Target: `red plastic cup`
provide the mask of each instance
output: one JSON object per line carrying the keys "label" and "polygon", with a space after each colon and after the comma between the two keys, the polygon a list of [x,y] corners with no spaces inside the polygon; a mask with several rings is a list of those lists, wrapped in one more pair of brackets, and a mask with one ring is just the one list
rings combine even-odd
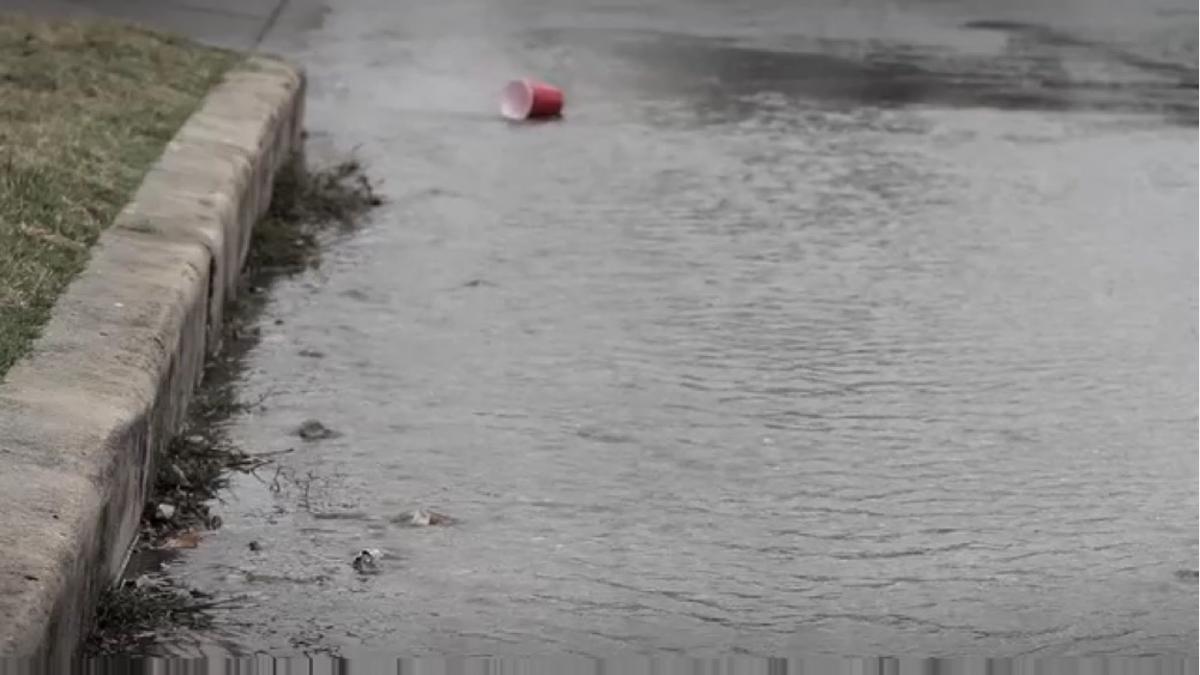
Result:
{"label": "red plastic cup", "polygon": [[510,81],[504,88],[501,97],[501,114],[508,119],[519,120],[552,118],[561,116],[564,101],[563,91],[546,83],[530,79]]}

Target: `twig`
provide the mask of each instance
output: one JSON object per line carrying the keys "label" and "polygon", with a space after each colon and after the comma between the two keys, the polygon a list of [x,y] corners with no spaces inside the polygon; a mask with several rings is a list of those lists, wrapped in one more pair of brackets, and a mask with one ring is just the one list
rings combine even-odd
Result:
{"label": "twig", "polygon": [[294,452],[296,448],[288,448],[283,450],[262,452],[260,453],[246,453],[246,456],[254,458],[263,457],[268,457],[277,456]]}

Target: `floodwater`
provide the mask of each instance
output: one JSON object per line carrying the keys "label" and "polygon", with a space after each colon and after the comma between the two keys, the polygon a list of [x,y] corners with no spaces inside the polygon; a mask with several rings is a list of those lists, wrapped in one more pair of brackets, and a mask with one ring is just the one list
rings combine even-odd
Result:
{"label": "floodwater", "polygon": [[[310,143],[317,157],[356,148],[390,200],[361,229],[331,242],[323,266],[275,287],[240,392],[267,405],[233,421],[229,433],[251,452],[286,450],[278,474],[239,478],[219,509],[226,525],[172,566],[179,580],[242,601],[220,615],[223,637],[234,649],[379,649],[405,655],[644,654],[1195,655],[1197,639],[1197,261],[1196,5],[1022,3],[706,1],[342,0],[288,49],[310,69]],[[533,73],[567,88],[568,112],[560,122],[513,126],[496,117],[494,95],[507,78]],[[404,528],[388,519],[420,506],[460,518],[452,527]],[[292,433],[305,418],[318,418],[341,435],[307,443]],[[366,546],[385,551],[377,574],[358,574],[349,561]]]}

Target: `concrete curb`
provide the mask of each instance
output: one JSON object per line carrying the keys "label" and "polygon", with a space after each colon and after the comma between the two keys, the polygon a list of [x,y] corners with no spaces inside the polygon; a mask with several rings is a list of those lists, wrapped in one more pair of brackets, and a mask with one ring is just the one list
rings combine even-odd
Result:
{"label": "concrete curb", "polygon": [[273,58],[253,57],[227,75],[176,135],[128,205],[94,246],[88,266],[63,294],[32,354],[14,366],[0,385],[0,655],[28,657],[51,672],[69,672],[68,662],[87,633],[99,592],[117,576],[136,533],[156,453],[180,427],[207,353],[218,350],[223,304],[234,295],[253,226],[269,205],[274,174],[300,144],[305,88],[302,72]]}

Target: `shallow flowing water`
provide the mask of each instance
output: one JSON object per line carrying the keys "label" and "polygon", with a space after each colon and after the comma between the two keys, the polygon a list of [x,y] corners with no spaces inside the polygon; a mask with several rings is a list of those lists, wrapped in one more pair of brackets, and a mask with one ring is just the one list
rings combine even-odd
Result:
{"label": "shallow flowing water", "polygon": [[[839,3],[569,2],[454,0],[435,3],[340,2],[292,52],[309,66],[314,151],[357,147],[391,201],[358,231],[331,243],[323,267],[277,286],[243,385],[246,399],[269,393],[265,409],[237,419],[229,431],[251,452],[295,448],[275,475],[239,478],[221,511],[226,525],[172,568],[181,580],[246,602],[220,617],[235,648],[381,648],[404,654],[850,653],[855,654],[1195,654],[1197,567],[1197,177],[1193,6],[1174,14],[1145,5],[1110,19],[1060,4]],[[494,115],[494,93],[508,77],[535,73],[567,88],[568,116],[556,123],[511,126]],[[453,527],[406,528],[388,519],[414,507],[431,507],[460,519]],[[305,418],[318,418],[341,435],[308,443],[292,434]],[[357,574],[349,561],[364,546],[385,551],[377,574]],[[1191,48],[1191,70],[1171,59]]]}

